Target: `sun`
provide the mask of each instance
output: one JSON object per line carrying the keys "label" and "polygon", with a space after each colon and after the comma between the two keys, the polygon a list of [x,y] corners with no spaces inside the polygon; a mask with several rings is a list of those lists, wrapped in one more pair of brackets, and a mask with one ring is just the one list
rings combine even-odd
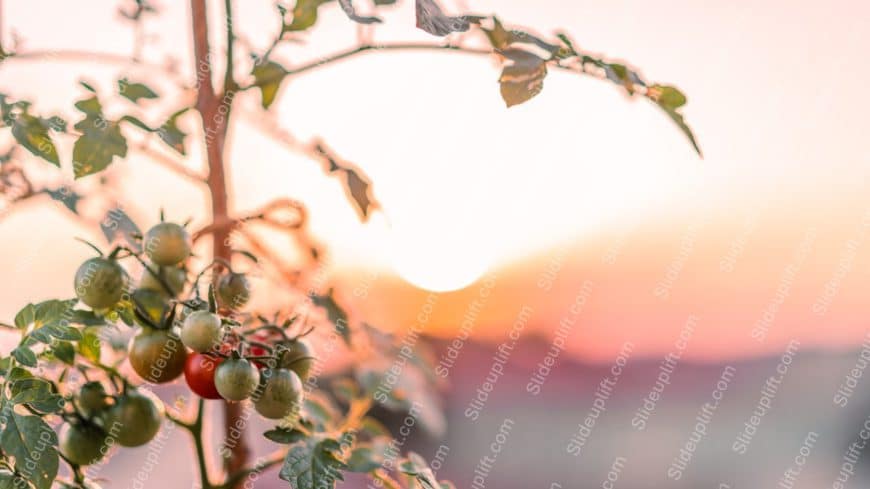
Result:
{"label": "sun", "polygon": [[457,223],[450,225],[443,225],[419,219],[392,223],[389,251],[389,261],[395,273],[414,286],[434,292],[446,292],[464,288],[472,284],[485,274],[491,263],[477,229]]}

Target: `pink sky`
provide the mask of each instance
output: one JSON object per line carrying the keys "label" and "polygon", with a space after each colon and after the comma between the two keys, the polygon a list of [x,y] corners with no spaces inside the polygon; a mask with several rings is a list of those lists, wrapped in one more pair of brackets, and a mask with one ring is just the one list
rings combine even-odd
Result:
{"label": "pink sky", "polygon": [[[324,178],[318,164],[280,148],[244,121],[233,129],[230,160],[235,208],[251,209],[277,196],[295,197],[310,205],[314,229],[331,247],[338,275],[347,283],[346,299],[356,312],[383,326],[400,327],[413,317],[425,294],[394,275],[394,269],[416,282],[472,278],[488,268],[501,271],[495,298],[479,317],[479,335],[498,339],[521,303],[532,303],[540,320],[532,327],[547,338],[584,279],[598,286],[572,342],[572,352],[607,359],[629,338],[648,354],[667,351],[688,314],[698,313],[702,325],[687,354],[702,359],[779,350],[793,337],[809,345],[840,347],[859,343],[866,330],[863,292],[869,264],[864,215],[870,207],[866,186],[870,176],[865,131],[868,102],[863,93],[870,7],[856,2],[677,2],[540,1],[469,2],[471,11],[490,13],[548,35],[555,27],[570,33],[581,47],[632,62],[651,80],[677,84],[690,98],[685,113],[706,155],[701,161],[669,120],[648,102],[628,101],[610,84],[551,72],[540,97],[507,111],[498,94],[496,66],[485,58],[437,53],[371,54],[288,81],[272,110],[281,124],[303,138],[318,136],[369,173],[387,215],[360,225],[334,180]],[[28,300],[71,295],[72,273],[89,251],[71,238],[98,234],[63,220],[63,213],[44,201],[0,222],[5,248],[0,267],[28,280],[6,283],[0,303],[0,317],[9,318]],[[3,33],[17,32],[27,49],[84,49],[129,54],[132,37],[129,28],[117,22],[113,6],[35,1],[3,4]],[[82,95],[75,83],[82,75],[108,90],[118,67],[12,61],[0,65],[0,91],[35,100],[38,109],[62,111],[72,118],[70,101]],[[143,227],[155,222],[159,205],[175,218],[205,218],[200,191],[136,156],[115,164],[125,176],[117,193],[133,204],[130,211]],[[169,53],[189,70],[187,4],[163,1],[164,14],[145,28],[157,43],[143,54],[154,61]],[[354,31],[335,5],[324,7],[323,25],[307,43],[278,53],[288,66],[354,43]],[[773,300],[802,237],[812,227],[817,233],[763,344],[750,339],[750,331]],[[257,46],[273,35],[272,2],[263,0],[238,7],[239,28]],[[431,330],[450,337],[480,285],[444,295]],[[405,5],[388,11],[376,39],[431,39],[413,27],[413,11]],[[561,268],[556,286],[546,293],[534,285],[557,249]],[[136,69],[128,74],[170,94],[171,83]],[[813,306],[836,281],[836,291],[824,315],[813,314]],[[377,275],[365,301],[350,292]],[[671,282],[667,301],[654,294],[663,281]],[[243,110],[259,103],[256,93],[237,102]],[[723,261],[736,254],[730,272],[721,270]],[[601,263],[615,248],[618,252],[613,264]],[[200,155],[192,151],[189,164],[197,167]]]}

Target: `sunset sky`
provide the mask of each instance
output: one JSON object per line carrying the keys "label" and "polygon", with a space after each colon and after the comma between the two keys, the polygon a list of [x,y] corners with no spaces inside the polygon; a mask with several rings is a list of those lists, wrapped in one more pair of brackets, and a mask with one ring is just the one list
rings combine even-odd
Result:
{"label": "sunset sky", "polygon": [[[278,196],[297,198],[310,206],[313,231],[329,248],[341,297],[357,317],[396,331],[412,322],[430,289],[456,289],[440,295],[429,332],[451,338],[488,273],[496,274],[496,286],[476,320],[475,337],[500,341],[523,305],[535,309],[528,333],[548,339],[587,279],[594,287],[568,350],[584,359],[609,360],[626,340],[635,342],[639,354],[667,353],[688,315],[698,315],[700,326],[685,355],[701,361],[779,351],[794,337],[810,347],[839,348],[857,345],[865,335],[870,221],[870,155],[866,141],[868,99],[863,93],[869,69],[865,65],[870,6],[853,2],[689,2],[506,0],[497,2],[468,1],[468,10],[487,14],[494,9],[507,24],[526,26],[545,36],[558,29],[571,34],[581,47],[639,66],[647,79],[678,85],[689,97],[685,113],[705,154],[700,160],[678,129],[652,103],[627,98],[610,83],[551,71],[541,94],[526,104],[506,110],[498,92],[498,66],[487,58],[455,53],[370,53],[287,80],[269,116],[303,140],[317,136],[368,173],[384,212],[360,224],[336,180],[324,176],[319,164],[272,141],[255,125],[260,95],[247,92],[236,103],[242,118],[231,130],[229,155],[233,208],[248,211]],[[90,251],[72,238],[99,238],[99,229],[85,229],[67,219],[66,211],[46,199],[32,202],[0,221],[2,286],[0,318],[7,320],[28,301],[72,295],[72,273]],[[79,49],[128,55],[133,47],[131,30],[117,19],[114,1],[64,5],[35,1],[3,3],[2,30],[5,42],[15,33],[22,41],[21,50]],[[75,81],[84,78],[109,91],[120,72],[180,101],[171,81],[147,70],[92,63],[54,63],[9,60],[0,65],[0,91],[35,101],[37,111],[61,113],[75,121],[71,102],[84,94]],[[155,223],[160,205],[170,218],[202,224],[207,216],[202,190],[132,152],[129,159],[113,163],[122,187],[115,190],[141,228]],[[160,20],[145,24],[151,44],[143,57],[158,64],[169,53],[188,76],[192,69],[187,3],[163,1]],[[354,44],[356,33],[335,4],[323,7],[322,25],[303,43],[276,53],[287,67]],[[277,27],[271,0],[238,6],[238,28],[253,46],[265,46]],[[436,40],[414,27],[412,4],[384,10],[385,25],[376,31],[377,40]],[[767,316],[765,340],[756,342],[751,333]],[[200,169],[202,155],[193,149],[186,164]],[[151,110],[155,119],[172,111],[172,106]],[[190,132],[196,123],[190,113],[181,123]],[[223,40],[213,32],[218,51]]]}

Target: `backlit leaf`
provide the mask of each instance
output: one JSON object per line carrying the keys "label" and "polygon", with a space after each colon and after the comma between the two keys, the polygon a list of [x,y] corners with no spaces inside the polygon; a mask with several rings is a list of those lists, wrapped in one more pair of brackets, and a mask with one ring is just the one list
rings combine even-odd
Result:
{"label": "backlit leaf", "polygon": [[140,99],[152,99],[159,98],[157,94],[147,86],[141,83],[131,82],[125,78],[123,78],[118,80],[119,94],[124,97],[137,104]]}
{"label": "backlit leaf", "polygon": [[260,88],[261,94],[261,104],[264,109],[268,109],[274,101],[281,83],[287,72],[284,67],[272,61],[266,61],[256,65],[252,72],[255,79],[254,85]]}
{"label": "backlit leaf", "polygon": [[283,32],[293,32],[306,30],[314,25],[317,20],[317,9],[323,4],[331,0],[297,0],[292,12],[292,22],[283,26]]}
{"label": "backlit leaf", "polygon": [[437,36],[444,36],[453,32],[463,32],[467,31],[472,23],[478,23],[483,17],[466,15],[460,16],[447,16],[435,0],[416,0],[416,26],[430,34]]}
{"label": "backlit leaf", "polygon": [[340,7],[348,17],[352,20],[359,23],[365,24],[378,23],[382,22],[381,18],[370,16],[361,16],[357,14],[353,5],[352,0],[339,0]]}
{"label": "backlit leaf", "polygon": [[284,463],[279,473],[281,479],[289,482],[294,489],[331,489],[335,487],[336,482],[343,479],[342,470],[347,470],[347,465],[337,456],[341,446],[335,439],[318,436],[313,436],[290,447],[285,458]]}
{"label": "backlit leaf", "polygon": [[49,134],[49,126],[37,117],[30,114],[26,111],[23,111],[14,118],[12,126],[12,134],[18,143],[32,153],[59,167],[60,163],[57,150]]}
{"label": "backlit leaf", "polygon": [[499,79],[501,95],[508,107],[523,103],[537,95],[543,89],[543,81],[547,73],[545,60],[533,54],[523,50],[511,48],[501,52],[510,63],[505,65]]}
{"label": "backlit leaf", "polygon": [[58,442],[57,435],[45,421],[39,416],[26,416],[13,412],[8,412],[6,417],[7,421],[5,428],[0,436],[0,444],[5,452],[15,458],[15,466],[19,472],[29,474],[28,480],[38,489],[50,489],[58,471],[59,459],[56,449]]}

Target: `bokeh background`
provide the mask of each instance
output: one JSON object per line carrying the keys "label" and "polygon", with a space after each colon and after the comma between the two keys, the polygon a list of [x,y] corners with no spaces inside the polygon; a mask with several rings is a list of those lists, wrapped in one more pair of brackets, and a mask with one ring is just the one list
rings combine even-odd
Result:
{"label": "bokeh background", "polygon": [[[690,98],[685,114],[705,153],[700,160],[677,129],[653,104],[627,99],[610,84],[554,71],[547,76],[543,93],[525,105],[506,109],[497,91],[498,66],[484,58],[449,53],[373,53],[314,71],[285,85],[272,111],[279,124],[303,138],[318,137],[369,173],[383,210],[361,224],[335,181],[324,176],[318,164],[287,150],[260,131],[254,111],[231,129],[230,167],[233,209],[253,209],[279,195],[299,199],[309,206],[313,231],[330,252],[330,278],[354,315],[402,336],[433,292],[438,295],[426,330],[437,356],[445,352],[473,308],[472,330],[446,380],[443,395],[448,424],[441,437],[418,430],[408,442],[459,487],[471,487],[478,461],[488,454],[505,418],[515,422],[485,482],[488,487],[758,487],[775,485],[789,468],[800,467],[793,487],[832,487],[870,409],[861,345],[870,332],[865,316],[870,220],[865,82],[870,6],[860,2],[689,2],[505,0],[448,5],[453,9],[497,14],[507,22],[548,34],[557,28],[570,33],[582,48],[632,62],[650,79],[677,84]],[[9,319],[26,302],[72,295],[72,273],[90,251],[72,240],[75,235],[98,240],[100,230],[80,225],[48,197],[28,203],[0,220],[2,286],[0,317]],[[3,36],[19,36],[25,48],[94,50],[129,55],[134,39],[111,1],[76,3],[34,0],[3,2]],[[207,209],[201,190],[135,153],[113,170],[128,213],[144,228],[155,222],[161,206],[171,218],[204,221]],[[94,62],[8,60],[0,66],[0,90],[33,100],[38,108],[70,114],[69,101],[80,95],[79,78],[108,88],[123,67]],[[174,57],[183,72],[192,66],[187,4],[163,1],[159,20],[146,23],[147,58]],[[355,43],[355,34],[336,4],[323,7],[321,24],[306,41],[279,54],[289,63],[300,63]],[[463,415],[523,307],[530,311],[515,349],[476,421]],[[180,433],[170,433],[159,470],[150,474],[143,487],[190,487],[194,474]],[[701,406],[710,401],[725,366],[736,370],[680,480],[668,478],[668,468],[692,435]],[[592,409],[598,384],[609,375],[626,341],[633,349],[579,457],[568,452],[569,442]],[[696,325],[644,431],[631,425],[690,316]],[[732,449],[790,344],[800,343],[745,454]],[[238,28],[252,45],[266,45],[276,29],[271,1],[238,4]],[[525,389],[580,294],[583,303],[539,396]],[[387,9],[375,39],[430,39],[413,27],[412,4]],[[148,452],[146,448],[121,453],[102,473],[123,486]],[[843,487],[866,487],[870,475],[859,460]],[[844,407],[834,397],[849,374],[857,384]],[[143,70],[136,77],[168,92],[171,83]],[[259,305],[280,303],[264,284]],[[256,487],[283,487],[276,477],[263,476]],[[193,151],[186,163],[200,169],[201,155]],[[246,94],[241,106],[256,106],[257,94]],[[489,294],[481,307],[471,306],[485,288]]]}

